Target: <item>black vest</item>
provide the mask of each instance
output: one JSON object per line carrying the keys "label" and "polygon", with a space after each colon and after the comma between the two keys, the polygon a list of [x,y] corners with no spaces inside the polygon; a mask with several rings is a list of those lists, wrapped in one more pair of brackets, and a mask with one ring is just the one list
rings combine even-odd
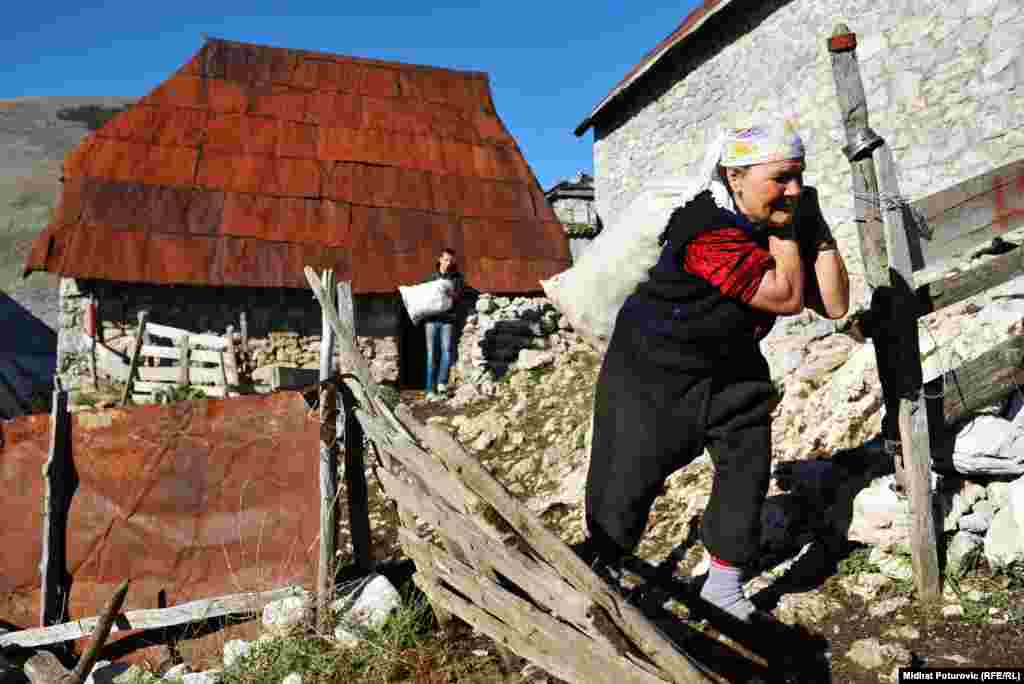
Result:
{"label": "black vest", "polygon": [[641,338],[645,353],[655,356],[656,365],[681,371],[709,371],[723,362],[740,363],[762,359],[758,344],[758,332],[767,332],[774,320],[774,314],[759,311],[736,299],[724,295],[707,281],[684,270],[683,259],[687,244],[702,232],[737,225],[735,216],[716,206],[709,192],[705,191],[672,213],[662,237],[664,244],[659,260],[649,272],[649,280],[640,284],[624,304],[616,323],[616,332],[625,325]]}

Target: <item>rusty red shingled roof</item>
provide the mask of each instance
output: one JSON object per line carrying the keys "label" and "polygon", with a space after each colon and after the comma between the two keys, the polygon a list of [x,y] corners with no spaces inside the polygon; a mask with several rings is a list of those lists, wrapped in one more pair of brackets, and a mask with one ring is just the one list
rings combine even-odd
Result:
{"label": "rusty red shingled roof", "polygon": [[139,102],[84,139],[65,159],[62,197],[53,221],[35,240],[24,271],[44,270],[70,277],[146,283],[306,288],[302,267],[334,268],[339,279],[351,279],[355,293],[389,292],[427,277],[442,247],[454,247],[469,284],[485,292],[535,292],[539,282],[571,265],[566,239],[531,170],[494,108],[486,74],[211,40],[188,63]]}
{"label": "rusty red shingled roof", "polygon": [[674,48],[678,46],[695,33],[712,16],[730,4],[734,0],[703,0],[682,22],[673,32],[644,55],[638,64],[634,66],[612,90],[604,97],[584,120],[574,130],[575,136],[582,136],[592,125],[598,114],[621,96],[650,69],[654,66]]}

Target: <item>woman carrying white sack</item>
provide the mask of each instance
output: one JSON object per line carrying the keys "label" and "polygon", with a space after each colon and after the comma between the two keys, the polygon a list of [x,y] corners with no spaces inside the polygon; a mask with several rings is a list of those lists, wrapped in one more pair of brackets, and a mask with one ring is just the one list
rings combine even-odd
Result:
{"label": "woman carrying white sack", "polygon": [[700,597],[733,618],[747,623],[765,618],[743,594],[743,570],[757,566],[761,510],[769,484],[771,453],[771,414],[778,401],[758,342],[769,332],[778,314],[797,314],[807,307],[833,320],[845,316],[850,301],[847,271],[812,189],[803,188],[804,144],[789,122],[778,120],[723,133],[708,151],[702,171],[703,183],[673,212],[661,236],[662,252],[657,263],[620,309],[600,374],[595,397],[593,441],[586,491],[587,539],[580,548],[581,555],[610,582],[620,574],[621,559],[635,550],[647,522],[649,511],[666,478],[708,449],[715,467],[713,489],[703,517],[702,540],[713,560]]}

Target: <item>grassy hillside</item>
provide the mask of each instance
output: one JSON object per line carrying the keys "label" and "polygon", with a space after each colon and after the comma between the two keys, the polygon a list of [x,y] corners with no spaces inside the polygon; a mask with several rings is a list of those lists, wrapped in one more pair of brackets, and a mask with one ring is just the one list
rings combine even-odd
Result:
{"label": "grassy hillside", "polygon": [[61,164],[64,157],[89,131],[96,129],[133,101],[129,98],[107,97],[61,97],[57,98],[29,98],[0,102],[0,148],[5,152],[0,157],[0,289],[52,326],[56,325],[56,278],[45,274],[35,274],[27,279],[21,279],[21,272],[33,238],[48,222],[59,197]]}

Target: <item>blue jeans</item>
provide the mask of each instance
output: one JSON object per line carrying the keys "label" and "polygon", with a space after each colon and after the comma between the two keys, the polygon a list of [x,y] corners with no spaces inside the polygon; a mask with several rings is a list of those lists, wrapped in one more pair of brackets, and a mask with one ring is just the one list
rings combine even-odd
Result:
{"label": "blue jeans", "polygon": [[426,385],[426,392],[435,392],[437,384],[447,384],[453,355],[452,353],[453,323],[427,321],[425,326],[427,358]]}

